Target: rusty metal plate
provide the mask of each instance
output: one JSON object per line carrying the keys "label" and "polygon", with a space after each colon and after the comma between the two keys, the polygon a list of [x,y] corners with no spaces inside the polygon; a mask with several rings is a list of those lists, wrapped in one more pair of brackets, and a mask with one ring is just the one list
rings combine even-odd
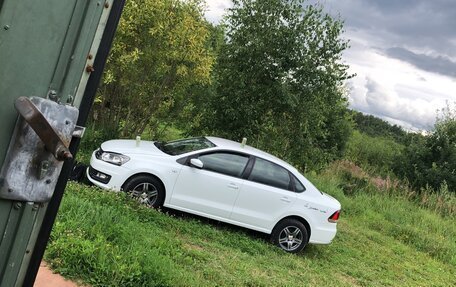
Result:
{"label": "rusty metal plate", "polygon": [[[44,143],[23,117],[19,117],[11,140],[5,160],[0,173],[0,198],[12,200],[35,202],[46,202],[50,200],[62,167],[63,162],[56,159],[54,150],[49,151]],[[49,124],[49,125],[42,128],[48,136],[55,133],[63,143],[67,146],[71,140],[78,116],[78,109],[70,106],[58,104],[50,100],[37,97],[30,98],[30,100],[42,114]],[[33,122],[32,125],[37,124],[37,122]]]}

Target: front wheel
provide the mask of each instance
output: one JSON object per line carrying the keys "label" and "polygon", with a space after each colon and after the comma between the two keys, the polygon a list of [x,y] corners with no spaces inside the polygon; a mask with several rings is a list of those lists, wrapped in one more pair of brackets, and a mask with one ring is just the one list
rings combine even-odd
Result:
{"label": "front wheel", "polygon": [[276,245],[285,251],[292,253],[296,253],[300,251],[305,247],[308,242],[308,233],[306,228],[303,223],[295,219],[288,218],[281,221],[275,226],[271,234],[271,239],[272,243]]}
{"label": "front wheel", "polygon": [[127,181],[124,185],[124,191],[128,192],[131,196],[139,202],[149,207],[156,208],[162,206],[164,201],[165,193],[164,187],[160,181],[154,177],[146,175],[140,175],[132,178]]}

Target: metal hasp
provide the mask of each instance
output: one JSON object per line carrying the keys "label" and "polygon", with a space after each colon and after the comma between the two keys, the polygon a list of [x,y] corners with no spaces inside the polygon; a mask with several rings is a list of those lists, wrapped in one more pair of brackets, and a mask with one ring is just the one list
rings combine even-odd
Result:
{"label": "metal hasp", "polygon": [[53,154],[56,159],[60,161],[69,159],[74,158],[68,149],[69,141],[65,144],[47,120],[43,115],[31,101],[31,100],[25,97],[19,97],[15,102],[15,108],[19,113],[35,132],[38,136],[43,142],[47,150]]}
{"label": "metal hasp", "polygon": [[64,161],[73,157],[68,149],[78,116],[78,108],[59,104],[50,100],[36,97],[31,98],[19,97],[14,104],[20,115],[18,120],[8,149],[7,156],[0,172],[0,198],[12,200],[35,202],[47,202],[51,198]]}

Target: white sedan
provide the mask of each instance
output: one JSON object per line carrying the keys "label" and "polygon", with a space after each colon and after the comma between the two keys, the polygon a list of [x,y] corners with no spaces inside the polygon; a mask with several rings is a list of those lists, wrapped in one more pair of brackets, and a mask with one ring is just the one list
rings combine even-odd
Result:
{"label": "white sedan", "polygon": [[267,153],[243,144],[216,137],[201,137],[174,141],[166,143],[135,140],[113,140],[105,142],[92,154],[90,166],[87,172],[89,180],[100,187],[117,191],[123,190],[129,192],[141,202],[152,207],[163,206],[270,234],[272,242],[287,252],[300,252],[308,243],[329,244],[335,236],[341,205],[336,199],[320,191],[293,167],[285,162]]}

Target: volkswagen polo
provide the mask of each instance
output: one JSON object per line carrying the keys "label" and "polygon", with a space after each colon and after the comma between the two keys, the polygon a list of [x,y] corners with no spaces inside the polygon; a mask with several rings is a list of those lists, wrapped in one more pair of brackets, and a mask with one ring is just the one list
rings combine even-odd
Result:
{"label": "volkswagen polo", "polygon": [[336,199],[320,191],[297,170],[287,163],[267,153],[244,144],[216,137],[198,137],[168,142],[132,140],[111,140],[103,143],[100,148],[93,152],[87,174],[90,181],[99,187],[116,191],[126,191],[142,203],[151,207],[163,206],[269,234],[273,243],[288,252],[295,253],[303,249],[308,243],[321,244],[328,244],[335,238],[341,206]]}

